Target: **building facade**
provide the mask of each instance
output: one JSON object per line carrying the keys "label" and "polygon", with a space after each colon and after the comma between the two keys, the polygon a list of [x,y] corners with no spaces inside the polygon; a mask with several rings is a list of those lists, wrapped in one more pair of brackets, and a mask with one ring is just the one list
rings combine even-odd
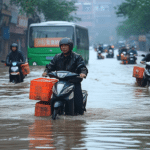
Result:
{"label": "building facade", "polygon": [[114,0],[76,0],[76,5],[78,8],[76,15],[81,18],[81,21],[79,22],[78,23],[88,28],[89,30],[89,34],[91,43],[114,43],[117,39],[116,31],[116,27],[118,26],[119,21],[121,21],[120,18],[117,18],[114,7],[122,3],[124,1],[122,0],[118,0],[120,1]]}
{"label": "building facade", "polygon": [[36,23],[41,21],[41,18],[44,22],[44,17],[41,13],[41,15],[37,15],[36,13],[30,18],[26,17],[26,15],[22,15],[20,14],[17,6],[13,5],[10,4],[10,0],[0,0],[0,57],[6,57],[9,52],[10,52],[10,45],[15,42],[16,43],[18,44],[18,49],[24,53],[27,57],[27,40],[28,28],[31,23]]}
{"label": "building facade", "polygon": [[25,16],[19,14],[18,9],[16,6],[12,5],[10,5],[10,0],[4,0],[6,1],[0,0],[0,36],[0,56],[6,57],[7,55],[10,51],[10,45],[15,42],[16,43],[18,44],[18,49],[22,51],[26,56],[27,51],[26,42],[26,32],[28,24],[28,18]]}

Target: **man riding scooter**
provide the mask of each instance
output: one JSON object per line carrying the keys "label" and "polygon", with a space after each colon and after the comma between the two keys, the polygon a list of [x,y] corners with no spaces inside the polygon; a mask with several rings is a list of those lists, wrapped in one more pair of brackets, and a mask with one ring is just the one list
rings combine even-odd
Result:
{"label": "man riding scooter", "polygon": [[[60,40],[59,44],[60,50],[61,48],[62,53],[58,54],[56,54],[54,58],[51,61],[47,67],[47,68],[43,74],[41,75],[44,76],[45,76],[52,71],[68,71],[76,73],[77,66],[79,66],[81,64],[83,66],[78,73],[79,75],[80,73],[80,78],[85,78],[87,78],[86,77],[88,73],[88,69],[86,67],[82,57],[79,54],[72,52],[73,47],[73,43],[71,39],[69,38],[64,38]],[[78,114],[83,115],[84,112],[82,108],[83,102],[83,97],[81,87],[81,83],[82,79],[81,79],[77,82],[73,84],[75,84],[74,98],[75,108],[76,113],[80,113]],[[54,101],[51,101],[51,106],[53,106]],[[53,114],[53,107],[50,108],[52,109],[51,111]]]}
{"label": "man riding scooter", "polygon": [[125,56],[127,54],[127,50],[125,45],[122,45],[118,51],[119,55],[118,53],[117,58],[119,60],[121,60],[121,54],[123,53]]}
{"label": "man riding scooter", "polygon": [[[11,67],[13,64],[13,62],[17,63],[16,66],[19,66],[20,80],[20,82],[23,82],[24,77],[20,66],[22,64],[24,64],[26,59],[24,55],[21,51],[18,51],[18,45],[15,43],[14,43],[10,46],[11,52],[7,55],[6,60],[6,65],[9,66],[10,66],[9,70],[9,74],[11,70]],[[9,78],[11,83],[13,79],[12,80],[13,75],[12,77],[10,73]]]}
{"label": "man riding scooter", "polygon": [[[141,80],[141,85],[144,86],[148,85],[147,84],[147,80],[148,82],[150,78],[149,74],[150,72],[150,53],[147,53],[149,54],[145,55],[147,56],[143,55],[141,56],[145,57],[141,60],[141,62],[139,63],[147,65],[145,66],[145,70],[142,81]],[[150,52],[150,48],[149,47],[149,51]]]}
{"label": "man riding scooter", "polygon": [[101,51],[101,53],[104,52],[102,44],[99,44],[97,51]]}
{"label": "man riding scooter", "polygon": [[130,50],[127,52],[128,58],[128,62],[129,64],[133,64],[134,63],[135,64],[137,59],[136,55],[137,57],[138,55],[137,51],[136,51],[134,46],[132,46]]}
{"label": "man riding scooter", "polygon": [[114,50],[110,44],[107,52],[106,58],[113,58],[114,56]]}

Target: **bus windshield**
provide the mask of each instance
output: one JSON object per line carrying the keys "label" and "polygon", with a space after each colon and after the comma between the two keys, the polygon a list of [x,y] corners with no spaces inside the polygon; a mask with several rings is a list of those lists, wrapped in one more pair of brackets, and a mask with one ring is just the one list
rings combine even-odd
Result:
{"label": "bus windshield", "polygon": [[30,27],[29,36],[29,46],[30,48],[37,47],[59,47],[59,42],[61,38],[67,37],[72,39],[74,43],[74,28],[71,26],[37,26],[33,27]]}

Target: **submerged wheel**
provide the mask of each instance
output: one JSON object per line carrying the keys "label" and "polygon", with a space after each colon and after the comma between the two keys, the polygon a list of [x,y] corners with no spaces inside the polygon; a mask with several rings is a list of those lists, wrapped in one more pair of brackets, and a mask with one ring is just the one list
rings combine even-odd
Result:
{"label": "submerged wheel", "polygon": [[54,109],[52,117],[53,120],[55,120],[57,116],[57,111],[58,110]]}
{"label": "submerged wheel", "polygon": [[140,78],[136,78],[136,83],[137,81],[138,86],[142,86],[142,79]]}
{"label": "submerged wheel", "polygon": [[14,82],[16,85],[18,82],[17,77],[15,77]]}

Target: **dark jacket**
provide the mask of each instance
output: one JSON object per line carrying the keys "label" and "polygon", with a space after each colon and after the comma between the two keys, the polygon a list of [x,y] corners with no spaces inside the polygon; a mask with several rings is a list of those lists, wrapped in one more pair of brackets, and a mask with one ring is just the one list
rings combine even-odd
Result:
{"label": "dark jacket", "polygon": [[124,52],[128,53],[127,52],[127,49],[121,49],[119,53],[120,54]]}
{"label": "dark jacket", "polygon": [[98,50],[101,50],[99,51],[103,52],[103,47],[99,47]]}
{"label": "dark jacket", "polygon": [[137,51],[135,50],[130,49],[128,52],[128,54],[132,53],[138,55]]}
{"label": "dark jacket", "polygon": [[[87,69],[83,59],[84,58],[80,57],[82,56],[74,52],[70,52],[72,53],[69,56],[65,57],[63,53],[57,54],[55,56],[51,61],[48,66],[47,70],[47,74],[48,73],[52,71],[59,71],[63,70],[72,72],[79,73],[77,74],[83,73],[87,75],[88,73],[88,69]],[[83,66],[79,72],[76,71],[78,65],[81,65],[79,64],[83,64],[84,68]]]}
{"label": "dark jacket", "polygon": [[21,51],[16,50],[15,52],[12,51],[7,55],[6,60],[6,64],[7,66],[11,66],[11,63],[15,61],[17,62],[21,62],[25,63],[26,59],[24,55]]}

